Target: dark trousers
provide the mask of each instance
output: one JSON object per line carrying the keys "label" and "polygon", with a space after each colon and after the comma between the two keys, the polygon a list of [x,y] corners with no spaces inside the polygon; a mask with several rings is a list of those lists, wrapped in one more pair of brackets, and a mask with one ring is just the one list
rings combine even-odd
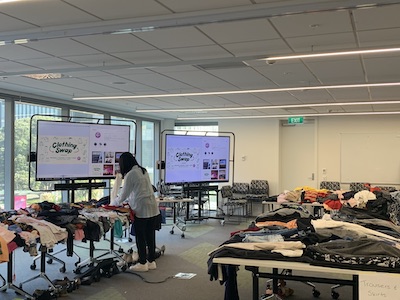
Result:
{"label": "dark trousers", "polygon": [[138,252],[139,259],[139,263],[145,264],[147,260],[152,263],[155,259],[155,250],[156,246],[155,239],[155,233],[156,229],[155,224],[158,217],[144,218],[139,218],[135,216],[134,223],[136,244]]}

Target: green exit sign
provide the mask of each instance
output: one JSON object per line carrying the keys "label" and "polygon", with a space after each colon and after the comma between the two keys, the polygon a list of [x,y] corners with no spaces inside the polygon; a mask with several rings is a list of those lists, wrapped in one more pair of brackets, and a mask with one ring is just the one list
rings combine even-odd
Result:
{"label": "green exit sign", "polygon": [[304,120],[305,119],[301,116],[296,116],[298,117],[289,117],[288,120],[288,124],[303,124]]}

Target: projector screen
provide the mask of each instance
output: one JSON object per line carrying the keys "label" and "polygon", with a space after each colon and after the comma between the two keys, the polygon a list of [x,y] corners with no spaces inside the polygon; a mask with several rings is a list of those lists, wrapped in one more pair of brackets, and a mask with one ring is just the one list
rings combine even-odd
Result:
{"label": "projector screen", "polygon": [[39,120],[37,124],[36,170],[36,180],[41,181],[52,180],[113,178],[119,170],[118,160],[120,155],[124,152],[129,151],[130,131],[130,126],[126,125],[112,125]]}
{"label": "projector screen", "polygon": [[200,183],[219,182],[229,182],[230,145],[230,136],[201,136],[177,135],[167,134],[165,142],[165,176],[164,180],[166,184]]}

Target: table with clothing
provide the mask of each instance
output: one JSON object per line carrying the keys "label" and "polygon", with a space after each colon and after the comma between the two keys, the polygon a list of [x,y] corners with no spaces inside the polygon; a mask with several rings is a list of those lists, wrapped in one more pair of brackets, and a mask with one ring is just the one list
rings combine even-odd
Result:
{"label": "table with clothing", "polygon": [[[324,267],[390,273],[400,273],[400,215],[393,212],[399,211],[400,203],[400,192],[372,191],[364,191],[349,193],[340,193],[335,206],[326,205],[326,212],[321,218],[317,218],[299,203],[287,203],[272,211],[266,212],[258,216],[249,228],[232,232],[230,237],[216,249],[210,253],[208,262],[210,279],[219,281],[225,284],[226,299],[239,299],[236,280],[237,267],[233,265],[217,263],[220,258],[228,258],[245,260],[274,261],[285,261],[290,269],[290,262],[302,263],[308,266],[320,266]],[[284,294],[294,292],[287,289],[280,291],[278,286],[274,286],[273,292],[282,296],[289,296]],[[292,277],[287,276],[287,281]]]}

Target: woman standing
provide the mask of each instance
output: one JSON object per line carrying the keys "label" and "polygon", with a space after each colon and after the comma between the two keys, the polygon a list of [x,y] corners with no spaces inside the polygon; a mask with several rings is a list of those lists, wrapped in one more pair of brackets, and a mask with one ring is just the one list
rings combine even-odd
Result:
{"label": "woman standing", "polygon": [[123,202],[127,202],[134,213],[134,222],[135,236],[139,259],[137,263],[128,269],[132,271],[145,272],[149,270],[156,269],[155,254],[156,245],[155,244],[155,231],[161,227],[160,216],[160,211],[154,195],[153,187],[146,169],[139,165],[135,157],[130,152],[124,152],[119,159],[120,172],[124,181],[122,189],[120,193],[111,203],[111,205],[119,205]]}

